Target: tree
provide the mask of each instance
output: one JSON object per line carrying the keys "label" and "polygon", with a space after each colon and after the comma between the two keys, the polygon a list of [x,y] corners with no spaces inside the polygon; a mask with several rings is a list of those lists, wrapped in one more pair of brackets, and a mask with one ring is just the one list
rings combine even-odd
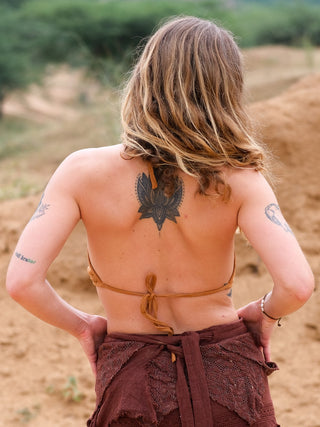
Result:
{"label": "tree", "polygon": [[40,66],[33,61],[32,49],[34,42],[33,38],[34,28],[31,21],[23,21],[18,13],[12,9],[2,6],[0,8],[0,118],[2,114],[2,107],[5,96],[11,90],[24,87],[39,76]]}

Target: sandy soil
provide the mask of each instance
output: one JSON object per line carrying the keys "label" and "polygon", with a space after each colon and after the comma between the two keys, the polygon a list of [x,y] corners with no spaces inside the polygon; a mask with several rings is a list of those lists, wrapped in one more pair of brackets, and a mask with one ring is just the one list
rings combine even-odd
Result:
{"label": "sandy soil", "polygon": [[[4,290],[4,278],[9,258],[21,231],[38,204],[39,195],[12,200],[5,200],[0,203],[0,309],[2,316],[2,333],[0,339],[0,426],[16,427],[26,424],[32,427],[76,427],[84,426],[94,407],[94,382],[87,361],[75,339],[35,319],[10,299]],[[320,249],[320,193],[319,189],[320,161],[320,74],[312,74],[309,69],[287,78],[286,83],[272,86],[280,95],[254,103],[250,107],[253,116],[259,123],[260,137],[270,148],[274,156],[274,172],[277,179],[276,190],[281,207],[289,223],[296,235],[313,269],[318,285],[320,269],[319,261]],[[320,317],[319,310],[320,298],[318,286],[312,298],[300,311],[284,319],[283,326],[275,331],[273,342],[273,359],[279,364],[280,370],[269,378],[278,420],[282,427],[320,427]],[[95,293],[86,275],[86,264],[85,237],[83,228],[79,224],[60,255],[50,270],[49,279],[61,296],[80,309],[93,313],[103,314]],[[272,285],[270,276],[254,251],[238,234],[236,238],[237,256],[237,272],[234,289],[235,305],[240,306],[264,294]],[[59,90],[55,99],[57,110],[52,114],[52,104],[45,114],[56,119],[60,113],[76,127],[80,122],[71,102],[72,94]],[[248,53],[253,64],[255,52],[258,72],[248,86],[256,91],[261,71],[259,67],[266,59],[265,51],[252,51]],[[34,108],[45,108],[40,98],[27,108],[30,117]],[[268,50],[278,59],[292,51]],[[256,99],[266,98],[265,93],[266,82],[263,78],[261,93],[256,95]],[[17,115],[20,107],[15,110],[13,103],[7,107]],[[277,70],[273,71],[272,81],[276,81]],[[48,165],[47,177],[49,177],[52,165]],[[38,168],[35,162],[31,167]],[[70,388],[74,379],[76,384]]]}

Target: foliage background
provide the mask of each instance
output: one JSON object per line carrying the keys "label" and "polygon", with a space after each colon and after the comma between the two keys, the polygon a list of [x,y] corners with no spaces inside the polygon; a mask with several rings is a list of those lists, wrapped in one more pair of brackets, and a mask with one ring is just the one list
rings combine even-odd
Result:
{"label": "foliage background", "polygon": [[231,0],[227,1],[217,0],[175,0],[174,2],[166,0],[68,0],[0,0],[0,103],[10,90],[22,87],[40,78],[49,63],[68,63],[74,66],[83,66],[92,74],[104,83],[118,84],[132,63],[136,46],[141,45],[154,28],[166,18],[175,15],[192,15],[215,20],[233,32],[241,47],[271,44],[280,44],[309,47],[320,44],[320,3],[315,0],[296,1],[282,0]]}

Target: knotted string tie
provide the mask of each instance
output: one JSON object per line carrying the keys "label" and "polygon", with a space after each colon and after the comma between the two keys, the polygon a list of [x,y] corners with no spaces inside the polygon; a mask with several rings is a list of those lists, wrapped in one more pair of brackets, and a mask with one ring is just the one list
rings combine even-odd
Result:
{"label": "knotted string tie", "polygon": [[[147,291],[143,296],[141,300],[140,309],[142,314],[148,319],[152,322],[155,327],[165,334],[172,335],[174,334],[173,328],[166,323],[161,321],[157,318],[158,308],[157,294],[154,293],[155,286],[157,280],[156,275],[151,273],[146,276],[145,282]],[[160,296],[165,296],[164,294]]]}

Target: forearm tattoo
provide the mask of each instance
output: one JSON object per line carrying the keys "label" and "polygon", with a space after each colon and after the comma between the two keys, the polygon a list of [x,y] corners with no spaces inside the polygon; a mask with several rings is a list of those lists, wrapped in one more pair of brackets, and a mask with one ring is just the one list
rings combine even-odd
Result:
{"label": "forearm tattoo", "polygon": [[22,261],[29,262],[27,263],[35,264],[36,262],[36,261],[26,257],[20,253],[16,252],[15,251],[15,256]]}
{"label": "forearm tattoo", "polygon": [[287,223],[283,217],[279,206],[274,203],[270,203],[272,204],[267,205],[265,209],[265,214],[270,221],[271,221],[282,228],[283,228],[283,230],[287,232],[292,233],[292,231]]}
{"label": "forearm tattoo", "polygon": [[144,173],[138,175],[136,183],[136,194],[141,206],[138,211],[141,215],[139,219],[152,218],[156,224],[159,231],[162,229],[163,224],[166,219],[170,220],[176,223],[176,217],[180,217],[179,209],[178,209],[182,202],[184,191],[184,186],[182,178],[178,178],[174,192],[169,198],[165,195],[164,190],[159,187],[152,189],[151,178]]}
{"label": "forearm tattoo", "polygon": [[32,217],[31,216],[30,222],[44,215],[45,215],[46,211],[49,209],[50,205],[51,204],[43,203],[44,193],[43,194],[41,198],[38,206],[35,212]]}

